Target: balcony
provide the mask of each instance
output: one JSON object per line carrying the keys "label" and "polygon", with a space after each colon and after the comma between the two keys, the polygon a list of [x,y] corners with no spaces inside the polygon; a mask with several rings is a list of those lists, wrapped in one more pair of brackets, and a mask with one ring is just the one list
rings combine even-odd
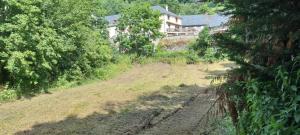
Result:
{"label": "balcony", "polygon": [[199,32],[199,30],[191,28],[168,28],[166,31],[167,36],[196,36]]}

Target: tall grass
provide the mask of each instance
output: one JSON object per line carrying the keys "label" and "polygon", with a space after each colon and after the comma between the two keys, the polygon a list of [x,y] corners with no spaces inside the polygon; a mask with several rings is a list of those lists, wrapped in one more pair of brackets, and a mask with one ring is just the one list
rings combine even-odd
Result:
{"label": "tall grass", "polygon": [[134,62],[140,64],[144,64],[155,63],[159,62],[169,64],[195,64],[199,62],[200,61],[198,57],[195,53],[192,53],[188,51],[169,51],[161,50],[159,51],[151,57],[141,57],[134,59]]}
{"label": "tall grass", "polygon": [[[73,87],[101,80],[105,80],[110,79],[114,77],[119,74],[128,70],[132,67],[132,60],[131,56],[125,55],[121,55],[116,58],[115,57],[114,61],[100,68],[98,68],[93,71],[93,75],[87,78],[83,78],[79,80],[73,81],[68,81],[65,76],[60,76],[58,80],[53,84],[47,92],[51,92],[64,89]],[[6,102],[13,101],[22,97],[18,97],[17,92],[17,91],[13,89],[3,88],[3,89],[0,93],[0,102]],[[42,93],[42,92],[38,93],[35,93],[34,95]],[[34,96],[32,95],[26,95],[29,96]]]}
{"label": "tall grass", "polygon": [[[60,76],[59,79],[45,92],[51,92],[59,90],[63,90],[67,88],[75,87],[80,85],[90,83],[101,80],[107,80],[112,78],[128,70],[135,64],[142,64],[142,65],[154,63],[178,64],[195,64],[199,62],[200,61],[198,56],[194,53],[192,53],[188,51],[181,51],[173,52],[161,50],[150,57],[138,57],[135,55],[117,55],[113,58],[112,62],[100,68],[98,68],[94,70],[92,75],[88,77],[77,79],[79,80],[73,81],[68,81],[66,76]],[[15,100],[19,98],[16,90],[4,88],[4,90],[0,91],[0,102],[14,101]],[[39,94],[43,92],[38,92],[40,93],[34,93],[34,95]]]}

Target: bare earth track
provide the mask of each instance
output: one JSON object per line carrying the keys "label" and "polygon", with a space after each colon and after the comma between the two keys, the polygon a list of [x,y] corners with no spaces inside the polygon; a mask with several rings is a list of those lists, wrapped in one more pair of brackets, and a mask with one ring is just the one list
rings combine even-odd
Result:
{"label": "bare earth track", "polygon": [[132,69],[113,79],[107,81],[97,82],[66,90],[57,91],[50,94],[41,95],[28,99],[0,105],[0,134],[7,135],[7,134],[28,135],[34,134],[38,135],[47,134],[51,135],[56,134],[64,135],[73,134],[125,135],[123,134],[132,135],[136,134],[145,135],[184,135],[195,134],[194,129],[201,118],[208,109],[213,98],[213,92],[207,91],[212,76],[224,73],[232,64],[228,62],[220,62],[222,63],[209,64],[187,65],[151,64],[140,66],[136,66]]}

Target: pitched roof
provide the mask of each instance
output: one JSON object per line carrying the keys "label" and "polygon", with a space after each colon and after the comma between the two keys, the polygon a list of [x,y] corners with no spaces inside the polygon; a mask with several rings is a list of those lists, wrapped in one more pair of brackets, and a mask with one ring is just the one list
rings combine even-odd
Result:
{"label": "pitched roof", "polygon": [[225,16],[217,14],[213,15],[189,15],[181,16],[182,18],[182,25],[185,26],[200,26],[207,25],[209,27],[214,27],[219,26],[223,24],[228,22],[230,17],[229,16]]}
{"label": "pitched roof", "polygon": [[116,25],[116,21],[120,18],[120,15],[112,15],[110,16],[105,16],[105,20],[109,23],[110,26]]}
{"label": "pitched roof", "polygon": [[[118,15],[105,16],[105,20],[109,23],[109,26],[113,26],[116,25],[116,21],[122,16],[118,14]],[[166,14],[172,16],[179,17],[181,17],[177,15],[169,11],[168,11],[160,6],[152,6],[151,9],[159,11],[161,14]]]}
{"label": "pitched roof", "polygon": [[177,15],[176,14],[169,11],[164,8],[163,8],[160,6],[152,6],[151,8],[154,10],[156,10],[160,12],[162,14],[171,15],[169,16],[181,17]]}

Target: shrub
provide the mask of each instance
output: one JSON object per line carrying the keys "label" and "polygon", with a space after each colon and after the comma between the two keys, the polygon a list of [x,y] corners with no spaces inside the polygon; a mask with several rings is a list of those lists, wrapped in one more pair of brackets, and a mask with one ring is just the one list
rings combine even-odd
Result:
{"label": "shrub", "polygon": [[136,63],[142,64],[146,64],[156,62],[160,62],[170,64],[195,64],[199,62],[200,61],[196,54],[194,53],[189,52],[185,51],[177,51],[173,52],[161,50],[160,50],[152,56],[150,57],[138,57],[132,60]]}
{"label": "shrub", "polygon": [[131,56],[125,55],[120,55],[119,57],[118,55],[116,59],[115,57],[115,62],[113,63],[107,64],[106,66],[99,68],[94,71],[94,78],[102,80],[106,80],[111,78],[116,75],[129,69],[132,65],[132,60]]}
{"label": "shrub", "polygon": [[18,95],[17,96],[17,91],[9,89],[4,89],[6,90],[0,91],[0,102],[4,102],[5,100],[5,102],[10,101],[16,99],[17,99]]}
{"label": "shrub", "polygon": [[210,63],[224,59],[226,55],[222,53],[218,47],[214,44],[214,40],[212,35],[209,32],[209,28],[205,27],[199,34],[197,40],[189,46],[191,52],[193,52],[197,53],[200,58],[205,61]]}
{"label": "shrub", "polygon": [[185,63],[190,64],[195,64],[200,62],[199,56],[195,53],[193,52],[187,52],[186,58],[187,60],[187,62]]}

